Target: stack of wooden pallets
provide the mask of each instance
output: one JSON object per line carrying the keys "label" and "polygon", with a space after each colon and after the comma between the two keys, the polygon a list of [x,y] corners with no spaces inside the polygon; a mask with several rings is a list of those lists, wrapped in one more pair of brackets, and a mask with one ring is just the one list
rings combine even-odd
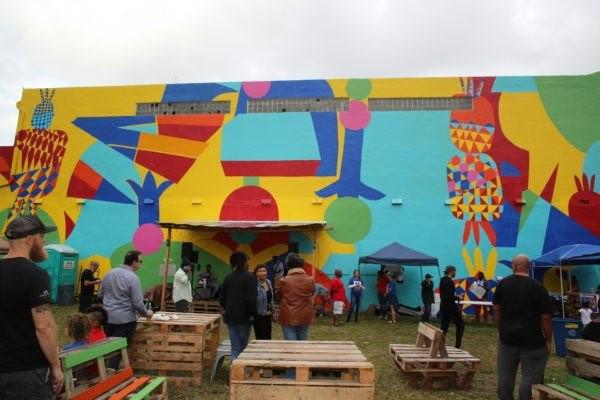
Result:
{"label": "stack of wooden pallets", "polygon": [[549,400],[553,399],[564,400],[596,400],[600,399],[600,343],[584,340],[566,340],[566,346],[567,350],[566,365],[569,372],[565,384],[534,385],[533,390],[533,398],[537,400]]}
{"label": "stack of wooden pallets", "polygon": [[220,341],[220,333],[221,315],[212,314],[171,313],[156,313],[152,320],[138,319],[138,326],[130,345],[129,352],[132,367],[137,371],[142,370],[145,374],[166,376],[170,382],[178,386],[201,385],[205,368],[210,368]]}
{"label": "stack of wooden pallets", "polygon": [[403,373],[408,379],[410,386],[416,388],[421,387],[431,389],[438,383],[444,389],[454,388],[463,389],[469,389],[475,373],[480,369],[481,361],[467,352],[453,347],[446,347],[444,343],[444,335],[441,330],[429,324],[421,323],[419,325],[416,345],[408,344],[389,344],[389,351],[393,359]]}
{"label": "stack of wooden pallets", "polygon": [[230,370],[230,400],[271,399],[286,399],[321,400],[325,399],[374,400],[374,368],[353,342],[349,341],[284,341],[280,340],[264,341],[254,340],[232,364]]}
{"label": "stack of wooden pallets", "polygon": [[[222,308],[218,300],[195,300],[188,306],[188,311],[195,313],[212,314],[221,314]],[[166,312],[175,312],[175,306],[172,300],[168,300],[165,304]]]}

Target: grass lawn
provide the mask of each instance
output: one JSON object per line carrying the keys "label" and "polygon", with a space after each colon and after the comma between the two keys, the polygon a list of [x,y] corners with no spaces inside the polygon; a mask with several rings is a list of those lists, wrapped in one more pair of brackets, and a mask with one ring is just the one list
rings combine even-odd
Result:
{"label": "grass lawn", "polygon": [[[472,389],[468,391],[427,391],[410,389],[393,361],[388,354],[388,343],[415,343],[418,319],[406,316],[399,318],[399,323],[392,325],[373,316],[364,316],[359,323],[351,323],[338,327],[332,327],[328,318],[319,318],[315,325],[311,326],[309,337],[312,340],[353,340],[375,366],[376,386],[375,391],[377,400],[400,399],[494,399],[496,383],[496,332],[492,325],[475,324],[467,321],[463,343],[464,349],[482,360],[482,368],[475,376]],[[212,385],[208,385],[208,372],[204,384],[197,388],[169,388],[169,399],[195,399],[199,398],[221,400],[228,399],[228,389],[226,385],[228,378],[228,365],[226,361]],[[566,374],[564,359],[551,355],[546,370],[546,382],[563,382]],[[64,323],[67,315],[77,311],[76,306],[53,308],[59,331],[61,345],[69,341],[64,334]],[[274,339],[282,339],[280,325],[274,324]],[[452,327],[449,333],[451,345],[453,343],[454,331]],[[226,327],[223,327],[221,339],[227,338]]]}

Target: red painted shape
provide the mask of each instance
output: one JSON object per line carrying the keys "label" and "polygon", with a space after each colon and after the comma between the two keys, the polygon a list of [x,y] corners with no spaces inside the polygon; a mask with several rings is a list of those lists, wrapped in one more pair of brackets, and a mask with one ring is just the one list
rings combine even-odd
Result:
{"label": "red painted shape", "polygon": [[589,230],[600,237],[600,193],[595,192],[595,175],[588,178],[584,173],[582,178],[574,177],[576,186],[578,191],[573,194],[569,201],[569,216],[582,226]]}
{"label": "red painted shape", "polygon": [[[220,215],[220,220],[225,221],[229,220],[236,221],[278,221],[278,207],[276,202],[272,195],[264,189],[257,186],[245,186],[237,189],[230,193],[223,203]],[[270,199],[272,204],[266,205],[261,205],[261,199]]]}
{"label": "red painted shape", "polygon": [[159,125],[159,129],[160,135],[175,137],[198,141],[205,142],[213,136],[213,134],[222,126],[205,126],[183,125]]}
{"label": "red painted shape", "polygon": [[0,146],[0,173],[6,180],[10,180],[10,175],[14,150],[14,146]]}
{"label": "red painted shape", "polygon": [[142,150],[137,150],[135,161],[139,164],[151,170],[176,183],[183,177],[196,160],[194,159],[173,155]]}
{"label": "red painted shape", "polygon": [[101,176],[84,162],[80,160],[76,165],[72,174],[67,191],[67,196],[71,197],[89,199],[93,199],[103,179]]}
{"label": "red painted shape", "polygon": [[105,380],[100,382],[81,392],[71,398],[71,400],[91,400],[95,399],[108,391],[118,385],[124,382],[133,376],[133,368],[127,368],[109,377]]}
{"label": "red painted shape", "polygon": [[320,160],[292,160],[290,161],[221,161],[222,166],[226,176],[315,176],[320,163]]}
{"label": "red painted shape", "polygon": [[218,232],[213,236],[212,240],[217,242],[228,248],[232,252],[236,250],[238,246],[238,243],[233,240],[229,234],[230,233],[224,232]]}
{"label": "red painted shape", "polygon": [[547,201],[547,202],[551,204],[552,202],[553,195],[556,181],[559,164],[557,164],[540,195],[540,197]]}
{"label": "red painted shape", "polygon": [[68,238],[72,232],[74,228],[75,224],[74,222],[69,215],[65,212],[64,211],[65,225],[65,238]]}
{"label": "red painted shape", "polygon": [[264,250],[276,245],[283,244],[287,246],[289,239],[289,232],[265,232],[258,234],[254,242],[250,244],[253,254],[257,254]]}

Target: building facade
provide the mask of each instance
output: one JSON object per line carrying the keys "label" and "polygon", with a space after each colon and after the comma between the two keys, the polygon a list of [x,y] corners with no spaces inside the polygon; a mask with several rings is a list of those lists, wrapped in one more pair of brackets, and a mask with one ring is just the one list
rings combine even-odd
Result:
{"label": "building facade", "polygon": [[[600,199],[595,178],[600,176],[600,73],[585,76],[432,78],[422,79],[350,79],[34,89],[25,89],[18,104],[19,119],[14,146],[0,149],[0,217],[4,225],[18,214],[34,213],[59,228],[47,241],[66,244],[80,251],[80,262],[100,261],[102,274],[120,263],[125,252],[135,247],[144,253],[144,265],[139,274],[145,287],[160,283],[165,257],[166,230],[158,228],[156,221],[231,221],[326,222],[325,230],[206,232],[174,231],[170,264],[177,265],[183,256],[197,257],[201,266],[211,263],[218,276],[224,276],[231,251],[242,250],[250,255],[250,265],[269,262],[273,256],[283,256],[292,248],[305,257],[309,271],[325,286],[337,267],[349,277],[361,257],[395,242],[438,258],[442,267],[450,263],[458,267],[458,277],[471,277],[481,270],[490,280],[510,274],[507,262],[518,252],[535,257],[558,246],[575,243],[600,243]],[[414,307],[420,305],[420,269],[407,266],[398,294],[401,303]],[[367,284],[366,303],[375,303],[375,274],[379,265],[360,266]],[[584,291],[599,283],[600,273],[595,267],[575,272]],[[550,288],[557,287],[558,276],[551,272],[545,279]],[[437,270],[426,266],[423,271],[437,275]]]}

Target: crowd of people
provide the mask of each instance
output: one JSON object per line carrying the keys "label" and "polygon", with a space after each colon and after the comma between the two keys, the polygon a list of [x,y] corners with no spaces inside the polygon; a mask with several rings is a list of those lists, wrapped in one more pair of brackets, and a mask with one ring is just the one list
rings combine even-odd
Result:
{"label": "crowd of people", "polygon": [[[9,243],[9,252],[0,262],[0,390],[1,398],[51,399],[62,388],[64,378],[60,365],[56,329],[50,305],[51,296],[48,274],[34,263],[45,260],[44,235],[57,229],[44,224],[37,216],[23,216],[9,222],[5,235]],[[288,253],[284,261],[274,258],[271,268],[260,264],[250,273],[247,254],[235,251],[230,258],[231,271],[218,288],[205,286],[211,292],[218,293],[231,340],[232,358],[237,358],[248,344],[252,328],[258,340],[271,340],[274,320],[281,325],[284,340],[307,340],[310,326],[315,317],[314,301],[317,285],[304,269],[304,261],[297,253]],[[521,367],[522,375],[518,392],[521,399],[530,399],[532,384],[542,383],[546,364],[551,349],[553,305],[545,286],[530,277],[530,262],[526,255],[517,255],[512,262],[513,274],[498,283],[493,301],[493,315],[498,334],[497,381],[498,399],[513,399],[517,367]],[[82,274],[79,313],[68,316],[65,331],[71,341],[62,350],[70,350],[114,336],[132,340],[138,315],[153,317],[153,311],[145,304],[140,281],[136,273],[144,263],[139,251],[128,251],[124,257],[123,264],[110,270],[102,280],[96,278],[97,263],[92,263]],[[348,310],[346,322],[357,321],[366,285],[356,269],[346,284],[342,281],[342,270],[336,270],[328,292],[333,305],[333,325],[338,326],[344,310]],[[455,287],[456,267],[448,265],[439,283],[441,327],[446,335],[451,321],[456,327],[455,348],[462,348],[464,324]],[[390,317],[390,323],[396,322],[398,276],[382,268],[378,273],[376,285],[378,295],[380,319]],[[173,298],[177,310],[183,312],[189,309],[189,303],[193,300],[191,278],[192,264],[184,260],[174,277]],[[583,338],[600,342],[600,317],[593,318],[588,303],[580,311],[585,326]],[[428,273],[421,284],[423,306],[422,319],[429,322],[434,301],[434,282]],[[211,268],[200,278],[207,283],[215,283]],[[119,369],[120,355],[109,360],[108,368]],[[92,304],[96,285],[103,306]],[[485,277],[478,275],[474,284],[485,288]],[[345,297],[349,289],[350,301]]]}

